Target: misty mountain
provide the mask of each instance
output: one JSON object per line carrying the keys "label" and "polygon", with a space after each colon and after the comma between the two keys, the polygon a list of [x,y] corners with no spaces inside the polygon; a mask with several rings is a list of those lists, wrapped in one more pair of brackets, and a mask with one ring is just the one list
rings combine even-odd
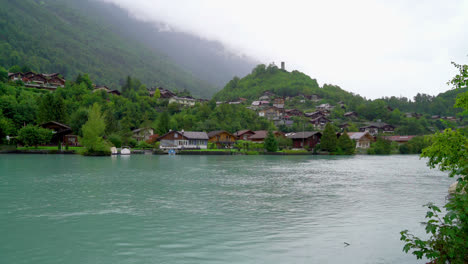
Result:
{"label": "misty mountain", "polygon": [[174,90],[189,90],[196,96],[209,97],[223,86],[223,80],[229,80],[232,76],[245,74],[252,66],[249,60],[225,52],[222,44],[207,41],[184,33],[162,32],[154,25],[140,22],[128,16],[127,12],[113,5],[94,1],[62,0],[26,0],[22,1],[0,0],[0,65],[6,67],[17,65],[26,65],[39,72],[60,72],[68,79],[73,79],[80,73],[89,73],[91,78],[98,84],[108,85],[113,88],[119,88],[127,74],[139,79],[149,87],[160,86]]}
{"label": "misty mountain", "polygon": [[166,55],[180,67],[201,79],[221,88],[231,79],[235,76],[243,76],[247,74],[259,63],[250,58],[235,53],[226,49],[220,42],[207,40],[191,34],[171,30],[170,27],[162,22],[158,23],[143,22],[135,18],[126,11],[113,4],[101,2],[97,0],[67,0],[78,10],[85,12],[99,21],[103,24],[111,25],[112,31],[121,36],[132,39],[136,39],[155,52]]}

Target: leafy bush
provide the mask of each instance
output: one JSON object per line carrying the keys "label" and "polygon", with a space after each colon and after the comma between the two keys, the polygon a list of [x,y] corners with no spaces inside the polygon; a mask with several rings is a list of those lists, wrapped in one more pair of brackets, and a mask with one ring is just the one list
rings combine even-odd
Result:
{"label": "leafy bush", "polygon": [[143,149],[150,149],[154,146],[144,141],[140,141],[139,143],[138,141],[137,147]]}
{"label": "leafy bush", "polygon": [[373,155],[387,155],[391,153],[391,142],[382,138],[378,138],[377,141],[371,144],[371,149],[370,147],[367,151],[368,154]]}
{"label": "leafy bush", "polygon": [[53,135],[51,130],[31,125],[27,125],[19,130],[18,137],[18,139],[23,145],[28,146],[33,146],[37,147],[38,145],[43,144],[49,143]]}
{"label": "leafy bush", "polygon": [[217,145],[216,144],[212,142],[208,142],[208,149],[217,149]]}

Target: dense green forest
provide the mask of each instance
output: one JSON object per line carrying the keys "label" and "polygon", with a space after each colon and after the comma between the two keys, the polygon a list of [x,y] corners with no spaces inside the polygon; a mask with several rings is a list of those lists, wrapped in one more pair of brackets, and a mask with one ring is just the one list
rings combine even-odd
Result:
{"label": "dense green forest", "polygon": [[206,97],[212,94],[215,88],[206,82],[200,80],[188,72],[181,69],[173,63],[166,56],[159,54],[142,44],[136,39],[125,38],[109,30],[112,26],[94,18],[83,14],[68,6],[66,1],[51,0],[47,1],[21,0],[23,1],[0,0],[0,65],[7,67],[15,65],[25,65],[37,72],[51,73],[56,72],[60,73],[67,79],[75,78],[79,73],[87,72],[96,83],[114,88],[120,87],[128,73],[149,86],[160,86],[172,89],[189,90],[196,95]]}

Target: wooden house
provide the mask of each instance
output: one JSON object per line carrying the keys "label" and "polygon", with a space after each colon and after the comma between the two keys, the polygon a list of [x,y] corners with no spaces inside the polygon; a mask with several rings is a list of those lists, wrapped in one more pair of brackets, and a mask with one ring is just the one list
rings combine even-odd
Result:
{"label": "wooden house", "polygon": [[320,141],[320,139],[322,135],[320,132],[312,131],[306,131],[304,132],[297,132],[291,133],[286,136],[291,139],[292,139],[293,143],[293,148],[300,148],[313,149]]}
{"label": "wooden house", "polygon": [[316,109],[320,111],[321,109],[322,111],[325,110],[330,111],[334,109],[334,106],[331,105],[327,103],[326,104],[322,104],[316,107]]}
{"label": "wooden house", "polygon": [[52,144],[58,144],[60,143],[72,145],[76,145],[77,141],[72,142],[68,142],[67,139],[73,138],[77,139],[77,137],[75,136],[71,136],[72,134],[72,129],[68,126],[54,121],[50,121],[39,125],[43,128],[49,129],[53,131],[53,135],[51,141]]}
{"label": "wooden house", "polygon": [[355,119],[358,118],[358,114],[355,112],[346,112],[344,115],[345,118]]}
{"label": "wooden house", "polygon": [[208,133],[208,142],[215,143],[218,149],[219,148],[232,148],[236,141],[236,136],[226,131],[222,130],[218,131],[213,131]]}
{"label": "wooden house", "polygon": [[171,131],[162,136],[157,139],[160,141],[160,149],[207,149],[208,140],[208,136],[206,132],[197,132],[185,131]]}
{"label": "wooden house", "polygon": [[303,116],[304,114],[303,112],[297,109],[288,109],[284,111],[286,112],[285,113],[286,115],[291,117],[292,116]]}
{"label": "wooden house", "polygon": [[310,121],[309,122],[314,125],[315,128],[323,129],[324,128],[326,124],[332,122],[331,120],[323,116],[321,116],[314,119],[310,119]]}
{"label": "wooden house", "polygon": [[373,136],[374,136],[380,133],[393,133],[395,129],[395,127],[391,125],[384,123],[376,122],[378,123],[370,123],[366,126],[361,127],[359,128],[360,132],[368,132]]}
{"label": "wooden house", "polygon": [[[176,94],[171,91],[166,89],[162,87],[159,87],[155,89],[159,89],[160,94],[160,98],[163,99],[169,99],[173,97],[176,97]],[[152,96],[151,93],[150,96]],[[154,96],[154,93],[153,94]]]}
{"label": "wooden house", "polygon": [[303,115],[309,118],[314,119],[321,117],[325,117],[328,115],[324,112],[320,111],[316,111],[314,112],[310,113],[306,113]]}
{"label": "wooden house", "polygon": [[269,108],[265,108],[258,111],[258,115],[261,117],[264,117],[270,120],[278,120],[282,115],[282,110],[278,108],[274,107],[267,107]]}
{"label": "wooden house", "polygon": [[[264,130],[260,130],[262,131],[254,131],[254,135],[250,136],[247,140],[251,141],[259,143],[265,142],[264,141],[268,135],[268,131]],[[285,135],[283,132],[277,131],[272,132],[274,133],[275,137],[285,137]]]}
{"label": "wooden house", "polygon": [[154,136],[154,130],[151,128],[140,128],[132,131],[133,135],[131,136],[138,141],[146,141],[150,139],[153,134]]}
{"label": "wooden house", "polygon": [[274,98],[273,105],[273,106],[280,109],[284,109],[285,101],[283,98],[276,98],[275,100]]}
{"label": "wooden house", "polygon": [[368,132],[349,132],[347,133],[350,138],[356,142],[356,148],[366,149],[370,148],[371,142],[375,141],[374,137]]}
{"label": "wooden house", "polygon": [[235,136],[237,140],[244,140],[244,141],[249,139],[249,137],[255,134],[253,131],[249,130],[242,130],[235,132],[234,135]]}

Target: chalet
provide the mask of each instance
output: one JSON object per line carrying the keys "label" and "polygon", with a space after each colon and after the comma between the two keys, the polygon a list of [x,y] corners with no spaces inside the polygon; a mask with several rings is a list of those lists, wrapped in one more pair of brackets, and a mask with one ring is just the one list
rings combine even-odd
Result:
{"label": "chalet", "polygon": [[258,111],[258,115],[261,117],[264,117],[270,120],[278,120],[282,115],[282,110],[278,108],[274,107],[268,107],[270,108],[265,108],[261,110]]}
{"label": "chalet", "polygon": [[208,142],[214,143],[216,144],[217,148],[232,148],[236,141],[236,136],[226,131],[221,130],[223,131],[213,131],[208,133]]}
{"label": "chalet", "polygon": [[314,119],[311,119],[309,122],[314,125],[315,128],[318,128],[323,129],[327,123],[333,122],[331,120],[323,116],[321,116]]}
{"label": "chalet", "polygon": [[68,126],[54,121],[50,121],[40,125],[43,128],[49,129],[53,131],[53,135],[51,141],[51,143],[56,144],[62,143],[70,145],[75,146],[78,144],[77,136],[76,135],[72,135],[72,129]]}
{"label": "chalet", "polygon": [[433,120],[438,119],[442,118],[441,117],[440,115],[434,115],[430,117],[432,118],[430,119],[435,119]]}
{"label": "chalet", "polygon": [[285,109],[285,114],[288,116],[302,116],[305,114],[301,111],[296,109],[287,109],[286,111]]}
{"label": "chalet", "polygon": [[262,95],[264,96],[260,96],[259,99],[260,101],[264,100],[268,100],[271,98],[267,95]]}
{"label": "chalet", "polygon": [[[265,142],[264,141],[268,135],[268,131],[264,130],[260,130],[262,131],[254,131],[254,135],[250,136],[247,140],[251,141],[259,143]],[[273,132],[276,138],[277,137],[285,137],[284,133],[283,133],[279,131],[275,131]]]}
{"label": "chalet", "polygon": [[325,103],[327,104],[322,104],[316,107],[316,109],[320,111],[321,110],[326,110],[330,111],[335,108],[334,107],[334,106],[329,105],[331,104]]}
{"label": "chalet", "polygon": [[347,133],[350,138],[356,142],[356,148],[359,148],[366,149],[370,148],[370,144],[374,141],[374,137],[368,132],[349,132]]}
{"label": "chalet", "polygon": [[160,141],[160,149],[207,149],[208,137],[207,132],[191,132],[181,130],[183,131],[171,131],[162,136],[157,139]]}
{"label": "chalet", "polygon": [[251,105],[251,106],[256,107],[264,106],[265,105],[269,105],[270,102],[268,101],[263,100],[265,101],[253,101]]}
{"label": "chalet", "polygon": [[37,74],[32,76],[26,79],[30,80],[29,81],[28,83],[43,85],[47,83],[47,79],[41,74]]}
{"label": "chalet", "polygon": [[138,141],[146,141],[150,139],[153,134],[154,136],[154,130],[151,128],[140,128],[132,131],[133,135],[131,136]]}
{"label": "chalet", "polygon": [[385,136],[384,139],[393,142],[395,142],[401,145],[406,143],[415,137],[416,136]]}
{"label": "chalet", "polygon": [[273,106],[280,109],[284,109],[285,101],[283,98],[278,98],[273,101]]}
{"label": "chalet", "polygon": [[[176,97],[176,94],[172,92],[171,91],[161,87],[156,88],[159,89],[160,94],[160,98],[165,99],[169,99],[173,97]],[[151,92],[150,95],[151,97]],[[154,96],[154,93],[153,94]]]}
{"label": "chalet", "polygon": [[235,136],[237,140],[248,140],[250,136],[254,135],[255,133],[253,131],[249,130],[241,130],[236,132],[235,131],[234,136]]}
{"label": "chalet", "polygon": [[60,78],[58,73],[46,74],[37,74],[33,72],[29,72],[25,73],[9,73],[8,76],[10,81],[15,81],[22,80],[26,87],[32,87],[42,89],[50,90],[54,90],[58,87],[64,87],[65,83],[64,79]]}
{"label": "chalet", "polygon": [[368,132],[373,136],[374,136],[380,133],[393,133],[395,129],[395,127],[391,125],[384,123],[379,122],[375,123],[371,123],[366,126],[360,127],[360,132]]}
{"label": "chalet", "polygon": [[346,112],[344,115],[344,117],[352,119],[358,118],[358,114],[355,112]]}
{"label": "chalet", "polygon": [[326,117],[328,113],[320,111],[316,111],[316,112],[309,113],[305,113],[304,116],[312,119],[315,119],[319,117]]}
{"label": "chalet", "polygon": [[24,75],[22,73],[18,72],[19,73],[8,73],[8,76],[9,80],[14,82],[15,81],[22,80],[22,79]]}
{"label": "chalet", "polygon": [[315,148],[315,147],[320,141],[320,139],[322,135],[320,132],[312,131],[311,132],[307,131],[303,132],[291,133],[286,136],[291,139],[292,139],[293,143],[293,148],[305,148],[310,149]]}
{"label": "chalet", "polygon": [[169,103],[175,103],[180,104],[186,106],[194,106],[196,102],[196,100],[194,98],[190,97],[180,97],[174,96],[176,97],[172,97],[169,99]]}

